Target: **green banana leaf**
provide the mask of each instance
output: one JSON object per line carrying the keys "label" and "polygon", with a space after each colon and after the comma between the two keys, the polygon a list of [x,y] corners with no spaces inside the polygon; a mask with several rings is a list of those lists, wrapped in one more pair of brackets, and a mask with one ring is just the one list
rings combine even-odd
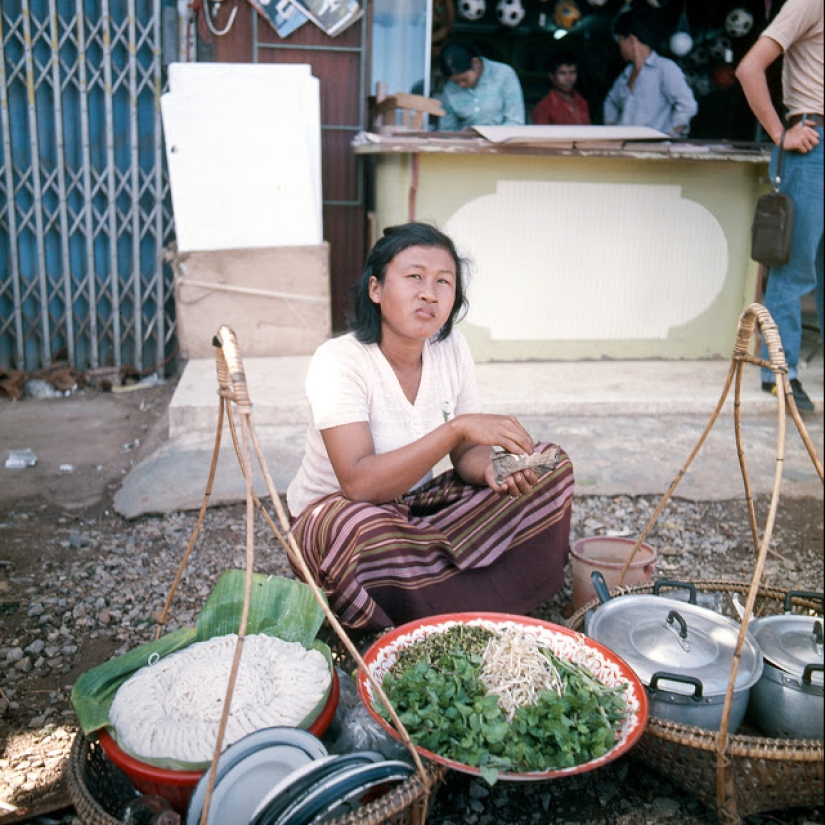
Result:
{"label": "green banana leaf", "polygon": [[[246,630],[247,634],[266,633],[291,642],[299,642],[307,648],[315,638],[324,620],[324,613],[308,585],[295,580],[255,573],[253,577],[249,616]],[[241,570],[229,570],[222,575],[204,605],[198,617],[196,625],[198,642],[238,631],[242,614],[246,573]]]}
{"label": "green banana leaf", "polygon": [[[132,674],[156,657],[161,658],[196,641],[205,641],[214,637],[238,632],[243,606],[246,572],[241,570],[231,570],[224,573],[207,599],[197,619],[196,628],[181,628],[101,664],[81,675],[73,685],[71,701],[84,735],[89,736],[104,727],[117,740],[116,732],[110,722],[108,712],[117,690]],[[262,633],[318,650],[325,656],[332,672],[333,666],[331,652],[326,644],[315,638],[324,620],[325,614],[308,585],[288,578],[253,574],[250,610],[246,631],[248,635]],[[329,697],[329,689],[316,706],[298,726],[309,727],[321,713]],[[160,766],[188,770],[200,770],[205,766],[166,760],[144,760]]]}

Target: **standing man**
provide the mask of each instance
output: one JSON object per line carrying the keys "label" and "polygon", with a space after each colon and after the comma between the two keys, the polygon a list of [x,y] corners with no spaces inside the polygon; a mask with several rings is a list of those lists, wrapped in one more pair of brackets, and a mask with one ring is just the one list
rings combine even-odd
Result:
{"label": "standing man", "polygon": [[537,103],[532,112],[532,123],[539,125],[590,125],[591,121],[588,103],[575,89],[578,79],[577,59],[569,52],[558,52],[550,56],[549,65],[549,76],[551,88],[548,94]]}
{"label": "standing man", "polygon": [[440,101],[447,113],[439,119],[439,129],[443,131],[460,131],[476,125],[525,125],[525,109],[522,89],[517,74],[511,66],[484,58],[472,43],[454,42],[443,47],[439,57],[439,64],[446,81]]}
{"label": "standing man", "polygon": [[628,64],[614,83],[604,102],[604,122],[608,125],[628,125],[649,127],[675,137],[683,137],[688,134],[690,121],[698,110],[695,97],[682,71],[676,63],[659,55],[652,47],[654,36],[653,27],[644,11],[632,9],[620,14],[614,25],[614,30],[622,57]]}
{"label": "standing man", "polygon": [[[751,109],[775,145],[769,171],[771,179],[775,179],[780,144],[784,145],[780,188],[796,205],[790,262],[771,269],[763,302],[777,326],[788,365],[788,375],[796,404],[800,411],[812,412],[815,407],[798,380],[798,365],[802,334],[801,297],[814,290],[820,332],[825,331],[825,314],[823,308],[823,74],[823,0],[786,0],[780,11],[740,62],[735,72]],[[772,101],[766,77],[766,69],[783,55],[782,84],[783,105],[787,112],[784,124]],[[775,377],[771,370],[762,368],[762,390],[776,394]],[[763,342],[762,358],[768,360],[767,349]]]}

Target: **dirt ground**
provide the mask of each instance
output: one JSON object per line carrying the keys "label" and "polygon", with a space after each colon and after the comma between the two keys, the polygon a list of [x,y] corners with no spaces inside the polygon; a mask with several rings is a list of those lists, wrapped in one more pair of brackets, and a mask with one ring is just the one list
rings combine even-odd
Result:
{"label": "dirt ground", "polygon": [[[47,398],[25,398],[14,401],[0,394],[0,500],[6,508],[22,500],[37,499],[42,503],[72,513],[83,513],[88,517],[109,507],[113,496],[129,469],[144,455],[149,454],[165,436],[167,410],[177,381],[170,380],[158,385],[128,385],[119,393],[88,388],[79,390],[67,397]],[[4,466],[10,452],[30,449],[38,459],[34,466],[21,469],[9,469]]]}

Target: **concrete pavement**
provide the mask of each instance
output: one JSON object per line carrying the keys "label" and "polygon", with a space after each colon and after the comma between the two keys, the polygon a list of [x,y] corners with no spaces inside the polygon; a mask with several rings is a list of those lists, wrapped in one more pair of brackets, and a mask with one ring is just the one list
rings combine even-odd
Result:
{"label": "concrete pavement", "polygon": [[[519,415],[536,440],[551,440],[563,446],[574,462],[578,495],[662,495],[687,461],[720,400],[731,361],[706,361],[621,361],[484,363],[477,366],[481,394],[486,411]],[[214,359],[188,361],[168,409],[168,430],[160,440],[160,446],[132,469],[114,499],[115,509],[129,519],[147,513],[197,509],[202,503],[214,444],[218,408],[217,381]],[[283,492],[300,463],[308,411],[302,390],[309,357],[245,358],[244,367],[253,408],[251,419],[277,490]],[[719,418],[673,495],[694,500],[720,500],[744,497],[744,487],[735,444],[733,411],[734,391],[732,386]],[[760,389],[759,369],[745,364],[741,398],[743,443],[748,474],[754,495],[769,494],[774,487],[777,443],[777,400]],[[787,418],[781,495],[823,497],[823,486],[790,414]],[[816,406],[816,412],[804,416],[804,425],[818,455],[823,456],[823,362],[821,349],[800,371],[800,379]],[[226,422],[211,504],[244,500],[244,485]],[[261,472],[256,471],[255,488],[261,497],[267,495]]]}

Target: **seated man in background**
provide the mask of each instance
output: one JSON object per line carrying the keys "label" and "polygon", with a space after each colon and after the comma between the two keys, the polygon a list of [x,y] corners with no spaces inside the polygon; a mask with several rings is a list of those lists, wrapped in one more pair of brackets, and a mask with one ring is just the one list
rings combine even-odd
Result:
{"label": "seated man in background", "polygon": [[474,45],[461,42],[454,42],[445,46],[439,57],[439,64],[446,81],[440,100],[447,113],[439,120],[439,129],[445,131],[460,131],[476,125],[523,125],[525,121],[525,109],[522,89],[516,71],[510,66],[482,57]]}
{"label": "seated man in background", "polygon": [[670,59],[660,56],[651,46],[654,36],[652,23],[642,9],[621,13],[613,26],[622,57],[628,64],[616,80],[604,101],[604,124],[612,125],[645,126],[675,137],[688,135],[690,121],[698,110],[695,97],[680,67]]}
{"label": "seated man in background", "polygon": [[576,57],[571,52],[555,52],[550,58],[548,67],[551,86],[549,93],[534,107],[532,114],[532,123],[538,125],[590,125],[591,121],[588,103],[575,89],[578,79],[578,70]]}

